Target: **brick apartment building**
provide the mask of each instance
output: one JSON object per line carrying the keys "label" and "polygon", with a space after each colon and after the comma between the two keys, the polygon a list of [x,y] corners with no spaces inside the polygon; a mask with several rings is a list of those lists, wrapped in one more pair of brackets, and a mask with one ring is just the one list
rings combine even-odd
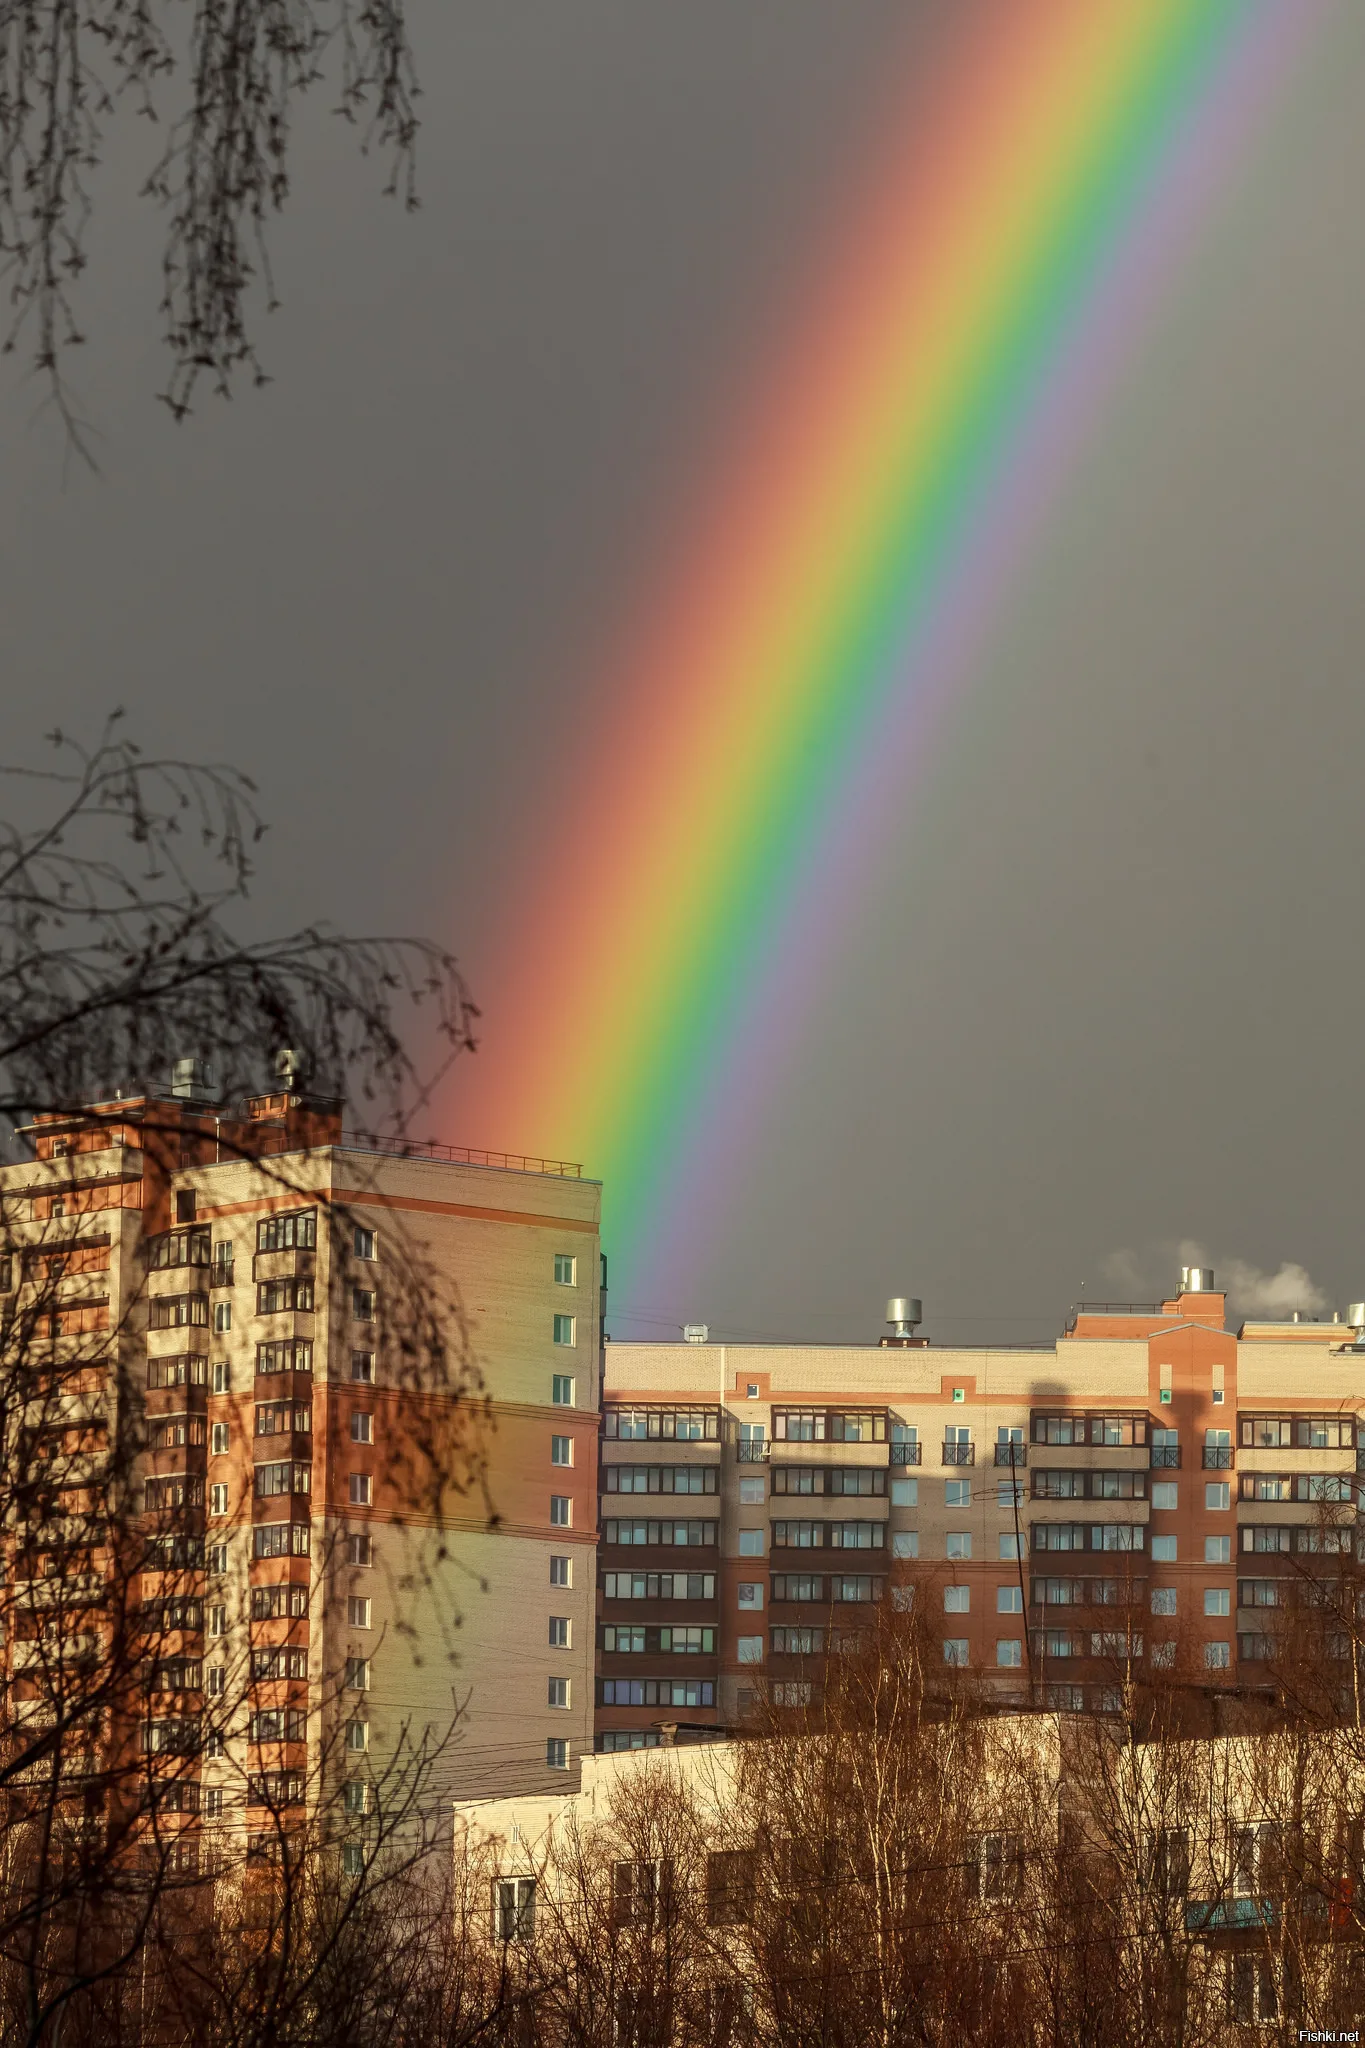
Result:
{"label": "brick apartment building", "polygon": [[[360,1818],[398,1743],[447,1727],[456,1698],[465,1704],[460,1742],[441,1763],[440,1791],[460,1796],[554,1783],[592,1738],[591,1676],[601,1305],[598,1186],[563,1163],[382,1145],[343,1135],[340,1105],[285,1091],[223,1106],[191,1072],[166,1100],[116,1102],[31,1127],[32,1160],[0,1167],[0,1319],[12,1344],[34,1290],[45,1287],[40,1344],[82,1367],[13,1450],[46,1475],[43,1504],[14,1533],[14,1624],[1,1654],[16,1721],[43,1717],[51,1655],[102,1641],[98,1588],[111,1560],[84,1522],[80,1556],[62,1550],[114,1445],[131,1445],[131,1524],[143,1566],[131,1596],[160,1626],[125,1745],[174,1769],[177,1810],[254,1827],[262,1810],[313,1800],[323,1746],[347,1775],[346,1810]],[[399,1244],[458,1293],[487,1404],[417,1387],[398,1367],[394,1304]],[[92,1605],[66,1647],[43,1624],[69,1565],[87,1575]],[[487,1492],[427,1484],[446,1446],[453,1474],[469,1449],[485,1455]]]}
{"label": "brick apartment building", "polygon": [[1132,1659],[1190,1658],[1213,1684],[1264,1679],[1273,1609],[1297,1563],[1313,1550],[1349,1542],[1353,1520],[1365,1416],[1365,1334],[1339,1322],[1248,1322],[1232,1333],[1212,1273],[1191,1269],[1163,1303],[1086,1305],[1052,1347],[944,1348],[902,1331],[871,1347],[610,1342],[602,1417],[596,1743],[603,1750],[654,1744],[662,1722],[721,1727],[741,1719],[759,1678],[800,1701],[818,1681],[830,1636],[904,1581],[942,1612],[946,1657],[969,1666],[1003,1694],[1075,1710],[1113,1703],[1115,1671]]}

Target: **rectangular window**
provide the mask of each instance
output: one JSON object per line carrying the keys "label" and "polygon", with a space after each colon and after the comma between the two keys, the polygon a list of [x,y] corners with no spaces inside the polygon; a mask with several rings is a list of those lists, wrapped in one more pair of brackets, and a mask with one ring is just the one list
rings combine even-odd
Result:
{"label": "rectangular window", "polygon": [[556,1314],[553,1319],[553,1341],[556,1346],[571,1347],[576,1343],[575,1331],[576,1319],[573,1315]]}
{"label": "rectangular window", "polygon": [[311,1529],[307,1523],[272,1523],[259,1526],[252,1530],[253,1556],[257,1558],[273,1558],[287,1555],[306,1556],[311,1555]]}
{"label": "rectangular window", "polygon": [[371,1602],[368,1597],[348,1596],[347,1613],[348,1625],[353,1628],[369,1630],[371,1626]]}
{"label": "rectangular window", "polygon": [[572,1503],[569,1497],[552,1494],[550,1502],[550,1521],[552,1526],[563,1527],[571,1526],[572,1510]]}
{"label": "rectangular window", "polygon": [[1177,1591],[1173,1588],[1153,1588],[1150,1598],[1150,1609],[1154,1615],[1173,1616],[1177,1613]]}
{"label": "rectangular window", "polygon": [[554,1280],[557,1285],[576,1286],[576,1256],[558,1253],[554,1256]]}
{"label": "rectangular window", "polygon": [[1230,1665],[1230,1644],[1225,1641],[1205,1643],[1204,1648],[1204,1661],[1207,1669],[1227,1669]]}
{"label": "rectangular window", "polygon": [[999,1480],[997,1484],[997,1507],[1008,1512],[1013,1512],[1023,1507],[1025,1498],[1024,1482],[1018,1480]]}
{"label": "rectangular window", "polygon": [[370,1505],[372,1497],[371,1476],[364,1474],[351,1474],[349,1481],[349,1500],[352,1505]]}
{"label": "rectangular window", "polygon": [[945,1664],[957,1666],[966,1666],[969,1661],[969,1644],[967,1639],[944,1639],[943,1650]]}
{"label": "rectangular window", "polygon": [[741,1477],[739,1481],[739,1500],[741,1505],[762,1505],[765,1497],[764,1482],[761,1477]]}
{"label": "rectangular window", "polygon": [[355,1287],[352,1291],[352,1319],[358,1322],[369,1323],[375,1321],[376,1307],[376,1292]]}
{"label": "rectangular window", "polygon": [[1019,1586],[1002,1586],[997,1586],[996,1610],[1002,1614],[1017,1614],[1023,1612],[1023,1600],[1022,1591]]}
{"label": "rectangular window", "polygon": [[550,1559],[550,1585],[567,1588],[572,1586],[572,1559],[565,1555],[552,1555]]}
{"label": "rectangular window", "polygon": [[737,1587],[737,1604],[740,1609],[761,1610],[764,1604],[764,1588],[761,1582],[740,1582]]}
{"label": "rectangular window", "polygon": [[[259,1282],[257,1288],[257,1315],[262,1316],[289,1312],[312,1313],[314,1306],[314,1292],[312,1278],[288,1278]],[[227,1304],[219,1304],[215,1310],[215,1315]]]}
{"label": "rectangular window", "polygon": [[356,1443],[365,1444],[372,1444],[374,1440],[373,1433],[373,1417],[370,1412],[354,1411],[351,1417],[351,1440]]}
{"label": "rectangular window", "polygon": [[1151,1508],[1157,1512],[1169,1512],[1178,1510],[1178,1482],[1170,1481],[1154,1481],[1151,1488]]}
{"label": "rectangular window", "polygon": [[998,1537],[1000,1561],[1017,1561],[1020,1556],[1021,1537],[1013,1532],[1003,1532]]}
{"label": "rectangular window", "polygon": [[375,1230],[356,1224],[353,1230],[353,1251],[356,1258],[365,1261],[374,1261],[377,1256]]}
{"label": "rectangular window", "polygon": [[347,1749],[353,1753],[366,1753],[369,1747],[369,1723],[359,1720],[352,1720],[347,1726]]}
{"label": "rectangular window", "polygon": [[551,1708],[568,1709],[570,1705],[570,1680],[566,1677],[550,1677],[547,1682],[547,1703]]}
{"label": "rectangular window", "polygon": [[277,1341],[257,1345],[256,1373],[265,1376],[284,1371],[312,1373],[312,1342],[304,1340]]}
{"label": "rectangular window", "polygon": [[1207,1511],[1224,1511],[1230,1509],[1230,1482],[1205,1482],[1205,1503]]}
{"label": "rectangular window", "polygon": [[555,1374],[552,1378],[552,1404],[570,1407],[575,1406],[575,1378],[569,1375]]}
{"label": "rectangular window", "polygon": [[546,1762],[548,1767],[567,1771],[569,1767],[569,1744],[566,1738],[553,1738],[547,1738],[546,1747]]}
{"label": "rectangular window", "polygon": [[284,1462],[256,1465],[254,1475],[254,1488],[257,1498],[268,1498],[292,1494],[310,1494],[312,1465],[295,1461]]}
{"label": "rectangular window", "polygon": [[188,1327],[207,1327],[209,1320],[209,1305],[207,1295],[196,1295],[178,1297],[160,1296],[153,1298],[150,1304],[149,1326],[153,1329]]}
{"label": "rectangular window", "polygon": [[970,1611],[970,1589],[965,1586],[945,1586],[944,1591],[944,1611],[948,1613],[965,1613]]}
{"label": "rectangular window", "polygon": [[360,1657],[347,1657],[345,1665],[345,1687],[349,1690],[368,1691],[371,1684],[371,1668],[369,1659]]}
{"label": "rectangular window", "polygon": [[373,1540],[369,1534],[349,1534],[346,1539],[348,1565],[364,1569],[373,1565]]}
{"label": "rectangular window", "polygon": [[1229,1536],[1211,1536],[1204,1539],[1204,1560],[1206,1564],[1228,1564],[1231,1558],[1231,1540]]}
{"label": "rectangular window", "polygon": [[229,1511],[229,1489],[226,1483],[215,1483],[210,1488],[210,1514],[214,1516],[225,1516]]}
{"label": "rectangular window", "polygon": [[[536,1884],[534,1877],[499,1879],[493,1886],[494,1912],[494,1939],[505,1943],[530,1943],[534,1935],[535,1901]],[[567,1768],[567,1756],[562,1760],[551,1758],[547,1747],[547,1761],[560,1768]]]}
{"label": "rectangular window", "polygon": [[971,1505],[971,1483],[967,1480],[947,1480],[945,1484],[945,1505],[949,1508],[964,1508]]}
{"label": "rectangular window", "polygon": [[214,1394],[219,1395],[227,1393],[230,1389],[230,1367],[226,1361],[219,1360],[214,1362],[212,1370],[212,1390]]}
{"label": "rectangular window", "polygon": [[211,1454],[217,1456],[227,1454],[229,1447],[229,1425],[224,1422],[217,1422],[211,1425],[210,1438]]}
{"label": "rectangular window", "polygon": [[316,1249],[316,1209],[285,1211],[261,1220],[257,1226],[257,1252],[261,1253],[292,1249]]}
{"label": "rectangular window", "polygon": [[550,1647],[566,1649],[571,1648],[571,1617],[551,1616],[548,1623],[548,1641]]}
{"label": "rectangular window", "polygon": [[1018,1639],[996,1639],[996,1665],[1003,1668],[1019,1668],[1022,1664],[1022,1641]]}
{"label": "rectangular window", "polygon": [[553,1435],[551,1439],[551,1463],[555,1466],[567,1467],[572,1465],[572,1439],[565,1435]]}
{"label": "rectangular window", "polygon": [[918,1506],[918,1478],[893,1478],[891,1482],[890,1495],[892,1506],[913,1507]]}
{"label": "rectangular window", "polygon": [[917,1558],[919,1554],[919,1539],[917,1531],[897,1530],[892,1533],[891,1548],[893,1557],[904,1559]]}
{"label": "rectangular window", "polygon": [[764,1638],[760,1635],[747,1635],[738,1638],[737,1649],[738,1661],[742,1664],[759,1664],[763,1661],[764,1647]]}
{"label": "rectangular window", "polygon": [[972,1538],[970,1532],[949,1532],[946,1537],[945,1556],[952,1561],[962,1561],[970,1559],[972,1554]]}
{"label": "rectangular window", "polygon": [[354,1352],[351,1356],[351,1378],[353,1383],[374,1384],[374,1354],[370,1352]]}
{"label": "rectangular window", "polygon": [[764,1555],[763,1531],[756,1529],[739,1530],[738,1547],[740,1557],[758,1557]]}
{"label": "rectangular window", "polygon": [[1177,1538],[1173,1535],[1152,1535],[1150,1553],[1153,1562],[1174,1563],[1177,1558]]}
{"label": "rectangular window", "polygon": [[1230,1588],[1206,1588],[1204,1592],[1204,1612],[1205,1616],[1226,1617],[1230,1612]]}

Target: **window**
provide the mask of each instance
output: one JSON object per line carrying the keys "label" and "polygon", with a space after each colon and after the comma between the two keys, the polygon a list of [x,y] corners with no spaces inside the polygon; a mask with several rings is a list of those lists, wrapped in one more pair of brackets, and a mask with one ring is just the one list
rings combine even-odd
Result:
{"label": "window", "polygon": [[966,1666],[969,1661],[969,1645],[967,1639],[955,1639],[949,1638],[944,1640],[943,1649],[945,1663],[954,1666]]}
{"label": "window", "polygon": [[349,1481],[349,1500],[352,1505],[370,1505],[372,1498],[371,1476],[364,1474],[351,1474]]}
{"label": "window", "polygon": [[225,1604],[216,1604],[208,1607],[208,1633],[211,1638],[222,1638],[227,1632],[227,1610]]}
{"label": "window", "polygon": [[742,1664],[757,1664],[763,1662],[764,1640],[762,1635],[747,1635],[739,1638],[737,1647],[738,1661]]}
{"label": "window", "polygon": [[999,1480],[997,1484],[997,1507],[1008,1512],[1021,1508],[1024,1504],[1025,1494],[1023,1482],[1016,1480]]}
{"label": "window", "polygon": [[548,1641],[550,1647],[566,1649],[571,1648],[571,1617],[551,1616],[548,1622]]}
{"label": "window", "polygon": [[761,1505],[765,1499],[764,1482],[761,1477],[741,1477],[739,1483],[739,1499],[741,1505]]}
{"label": "window", "polygon": [[737,1588],[737,1604],[740,1609],[762,1610],[764,1603],[764,1588],[762,1582],[740,1582]]}
{"label": "window", "polygon": [[259,1558],[289,1555],[306,1556],[311,1555],[311,1531],[308,1523],[272,1523],[255,1527],[252,1532],[253,1556]]}
{"label": "window", "polygon": [[1255,1950],[1232,1953],[1226,1959],[1229,2016],[1237,2025],[1267,2025],[1275,2023],[1280,2016],[1273,1958]]}
{"label": "window", "polygon": [[952,1561],[970,1560],[972,1553],[972,1538],[970,1532],[949,1532],[946,1538],[945,1556]]}
{"label": "window", "polygon": [[276,1463],[260,1464],[254,1467],[255,1491],[257,1498],[267,1498],[291,1494],[306,1495],[311,1492],[312,1464],[295,1461],[283,1461]]}
{"label": "window", "polygon": [[376,1260],[376,1235],[374,1230],[356,1224],[353,1230],[353,1247],[355,1258],[366,1261]]}
{"label": "window", "polygon": [[999,1534],[999,1557],[1001,1561],[1017,1561],[1020,1556],[1020,1536],[1012,1532]]}
{"label": "window", "polygon": [[1153,1511],[1162,1512],[1176,1511],[1178,1507],[1178,1483],[1173,1481],[1155,1481],[1151,1488],[1151,1506]]}
{"label": "window", "polygon": [[215,1483],[209,1488],[210,1502],[210,1515],[217,1517],[225,1516],[229,1511],[229,1489],[227,1483]]}
{"label": "window", "polygon": [[292,1249],[314,1249],[316,1245],[316,1209],[283,1212],[261,1220],[257,1226],[257,1252],[261,1253]]}
{"label": "window", "polygon": [[1229,1536],[1211,1536],[1204,1539],[1204,1563],[1217,1565],[1229,1563],[1231,1558],[1231,1540]]}
{"label": "window", "polygon": [[1190,1845],[1188,1832],[1183,1828],[1167,1828],[1155,1832],[1148,1838],[1152,1889],[1159,1897],[1182,1898],[1188,1894],[1190,1874]]}
{"label": "window", "polygon": [[902,1559],[917,1558],[919,1554],[919,1539],[917,1531],[900,1530],[892,1532],[891,1549],[893,1557]]}
{"label": "window", "polygon": [[576,1286],[576,1256],[558,1253],[554,1256],[554,1280],[557,1285]]}
{"label": "window", "polygon": [[[752,1851],[740,1849],[708,1852],[706,1864],[706,1919],[709,1926],[741,1925],[748,1920],[754,1885],[754,1859]],[[733,2039],[733,2030],[726,2032],[722,2038]]]}
{"label": "window", "polygon": [[739,1530],[739,1556],[744,1557],[759,1557],[764,1555],[764,1544],[763,1531],[758,1529]]}
{"label": "window", "polygon": [[944,1611],[950,1613],[965,1613],[970,1611],[970,1588],[965,1586],[946,1586],[944,1590]]}
{"label": "window", "polygon": [[1018,1586],[1001,1585],[996,1588],[996,1612],[1002,1614],[1016,1614],[1023,1612],[1023,1600],[1022,1589]]}
{"label": "window", "polygon": [[1206,1588],[1204,1592],[1204,1612],[1205,1616],[1226,1617],[1230,1612],[1230,1588]]}
{"label": "window", "polygon": [[343,1843],[342,1856],[343,1875],[357,1877],[363,1875],[365,1867],[364,1849],[362,1844],[355,1842]]}
{"label": "window", "polygon": [[774,1627],[771,1633],[771,1647],[774,1655],[810,1655],[823,1653],[824,1647],[824,1629],[817,1627]]}
{"label": "window", "polygon": [[565,1435],[553,1435],[551,1439],[551,1463],[555,1466],[567,1467],[572,1465],[572,1439]]}
{"label": "window", "polygon": [[223,1394],[230,1391],[230,1367],[226,1361],[218,1360],[213,1363],[212,1374],[212,1390],[214,1394]]}
{"label": "window", "polygon": [[205,1789],[204,1800],[204,1811],[207,1818],[222,1818],[225,1811],[225,1795],[223,1787],[211,1787]]}
{"label": "window", "polygon": [[546,1763],[549,1768],[568,1771],[569,1766],[569,1744],[567,1739],[551,1737],[546,1740]]}
{"label": "window", "polygon": [[367,1323],[375,1321],[376,1305],[376,1296],[375,1291],[356,1288],[352,1289],[352,1318],[358,1322]]}
{"label": "window", "polygon": [[[529,1943],[534,1935],[536,1880],[530,1877],[499,1879],[493,1885],[494,1938],[504,1943]],[[547,1749],[547,1762],[556,1763],[556,1767],[567,1767],[567,1757],[560,1763],[549,1757]]]}
{"label": "window", "polygon": [[217,1422],[211,1425],[210,1438],[211,1453],[216,1456],[227,1454],[229,1447],[229,1425],[224,1422]]}
{"label": "window", "polygon": [[369,1723],[359,1720],[353,1720],[347,1726],[347,1748],[352,1753],[366,1753],[369,1747]]}
{"label": "window", "polygon": [[1173,1535],[1152,1535],[1150,1551],[1153,1562],[1174,1563],[1177,1557],[1177,1538]]}
{"label": "window", "polygon": [[257,1346],[256,1371],[259,1376],[288,1371],[312,1373],[312,1342],[304,1340],[276,1340]]}
{"label": "window", "polygon": [[225,1334],[231,1331],[232,1323],[232,1308],[230,1302],[222,1301],[214,1304],[212,1314],[212,1328],[216,1334]]}
{"label": "window", "polygon": [[358,1657],[347,1657],[345,1665],[345,1687],[349,1690],[369,1691],[371,1682],[371,1668],[369,1659]]}
{"label": "window", "polygon": [[351,1628],[368,1630],[371,1626],[371,1600],[367,1597],[349,1596],[347,1602],[347,1614],[348,1624]]}
{"label": "window", "polygon": [[563,1527],[571,1526],[572,1516],[572,1503],[570,1497],[552,1494],[550,1501],[550,1521],[552,1526]]}
{"label": "window", "polygon": [[966,1887],[970,1896],[985,1901],[1006,1899],[1015,1895],[1020,1888],[1023,1866],[1023,1843],[1017,1835],[1003,1833],[993,1833],[979,1837],[972,1846],[965,1872]]}
{"label": "window", "polygon": [[216,1666],[208,1669],[206,1676],[207,1681],[206,1688],[207,1694],[211,1697],[218,1697],[224,1695],[226,1688],[226,1668],[222,1666]]}
{"label": "window", "polygon": [[575,1378],[569,1375],[555,1374],[552,1378],[552,1404],[571,1407],[575,1406]]}
{"label": "window", "polygon": [[1153,1588],[1150,1598],[1150,1608],[1153,1615],[1174,1616],[1177,1612],[1177,1593],[1175,1588]]}
{"label": "window", "polygon": [[965,1508],[971,1505],[971,1482],[967,1480],[947,1480],[945,1484],[945,1505],[949,1508]]}
{"label": "window", "polygon": [[996,1665],[1003,1668],[1020,1668],[1022,1664],[1022,1641],[1018,1639],[996,1639]]}
{"label": "window", "polygon": [[344,1811],[348,1816],[353,1817],[368,1815],[372,1810],[372,1786],[366,1781],[355,1778],[346,1782],[344,1789]]}
{"label": "window", "polygon": [[351,1382],[366,1384],[374,1384],[374,1354],[370,1352],[353,1352],[351,1358]]}
{"label": "window", "polygon": [[893,1478],[890,1487],[890,1496],[893,1506],[914,1507],[918,1505],[918,1478]]}
{"label": "window", "polygon": [[1224,1511],[1230,1509],[1230,1482],[1205,1482],[1205,1503],[1207,1511]]}
{"label": "window", "polygon": [[1207,1669],[1227,1669],[1230,1664],[1230,1644],[1225,1641],[1217,1641],[1204,1644],[1204,1661]]}
{"label": "window", "polygon": [[556,1313],[553,1319],[553,1341],[555,1345],[571,1347],[575,1345],[575,1316]]}
{"label": "window", "polygon": [[570,1680],[566,1677],[550,1677],[547,1682],[547,1703],[552,1709],[568,1709],[570,1705]]}
{"label": "window", "polygon": [[250,1612],[252,1620],[276,1619],[287,1616],[304,1617],[309,1613],[307,1585],[287,1582],[252,1587],[250,1594]]}
{"label": "window", "polygon": [[550,1585],[558,1587],[568,1588],[572,1586],[572,1559],[565,1555],[552,1555],[550,1559]]}
{"label": "window", "polygon": [[373,1538],[368,1534],[349,1534],[346,1539],[347,1561],[351,1567],[365,1568],[373,1565]]}

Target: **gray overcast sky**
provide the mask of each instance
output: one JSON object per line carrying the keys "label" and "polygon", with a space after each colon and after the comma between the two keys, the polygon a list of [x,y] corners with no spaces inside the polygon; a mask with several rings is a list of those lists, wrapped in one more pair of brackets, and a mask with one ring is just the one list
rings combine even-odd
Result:
{"label": "gray overcast sky", "polygon": [[[1365,1291],[1357,1183],[1365,974],[1359,897],[1365,841],[1362,363],[1365,359],[1365,8],[1337,5],[1229,191],[1064,494],[1008,618],[947,723],[932,787],[918,786],[740,1186],[718,1191],[715,1249],[665,1300],[619,1304],[619,1334],[701,1316],[737,1334],[872,1336],[889,1291],[917,1291],[939,1337],[1047,1336],[1082,1282],[1102,1295],[1108,1274],[1165,1282],[1181,1238],[1267,1268],[1302,1260],[1333,1307]],[[300,125],[295,199],[273,242],[284,304],[262,335],[272,386],[175,429],[156,401],[156,226],[126,201],[138,160],[119,148],[102,194],[79,392],[100,433],[101,478],[63,471],[59,441],[14,365],[0,379],[0,598],[6,743],[11,758],[55,720],[89,730],[120,701],[146,744],[232,758],[258,777],[275,828],[262,870],[262,915],[432,930],[459,950],[477,986],[503,907],[499,881],[573,718],[574,654],[609,618],[670,529],[691,455],[754,369],[752,343],[800,264],[904,40],[907,0],[441,2],[414,13],[425,99],[420,214],[401,216],[320,104]],[[949,5],[918,7],[928,46]]]}

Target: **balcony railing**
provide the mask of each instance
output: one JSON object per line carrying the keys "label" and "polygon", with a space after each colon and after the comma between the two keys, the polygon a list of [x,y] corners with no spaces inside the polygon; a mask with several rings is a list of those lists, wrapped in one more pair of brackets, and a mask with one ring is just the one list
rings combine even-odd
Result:
{"label": "balcony railing", "polygon": [[889,1447],[889,1463],[893,1466],[919,1465],[922,1461],[922,1445],[917,1441],[893,1441]]}
{"label": "balcony railing", "polygon": [[230,1259],[214,1259],[210,1269],[210,1285],[215,1288],[230,1287],[234,1284],[234,1262]]}
{"label": "balcony railing", "polygon": [[1217,1446],[1205,1445],[1203,1449],[1202,1462],[1204,1469],[1228,1470],[1233,1467],[1233,1451],[1231,1446]]}
{"label": "balcony railing", "polygon": [[756,1463],[765,1462],[769,1459],[770,1446],[768,1440],[740,1440],[736,1446],[736,1457],[738,1463]]}
{"label": "balcony railing", "polygon": [[1170,1469],[1179,1468],[1181,1461],[1181,1446],[1176,1445],[1156,1445],[1152,1446],[1150,1463],[1152,1468],[1163,1468]]}
{"label": "balcony railing", "polygon": [[970,1443],[944,1443],[942,1450],[942,1464],[947,1465],[961,1466],[975,1464],[975,1445]]}
{"label": "balcony railing", "polygon": [[994,1454],[994,1462],[997,1467],[1024,1467],[1027,1463],[1027,1446],[1022,1442],[996,1443]]}

